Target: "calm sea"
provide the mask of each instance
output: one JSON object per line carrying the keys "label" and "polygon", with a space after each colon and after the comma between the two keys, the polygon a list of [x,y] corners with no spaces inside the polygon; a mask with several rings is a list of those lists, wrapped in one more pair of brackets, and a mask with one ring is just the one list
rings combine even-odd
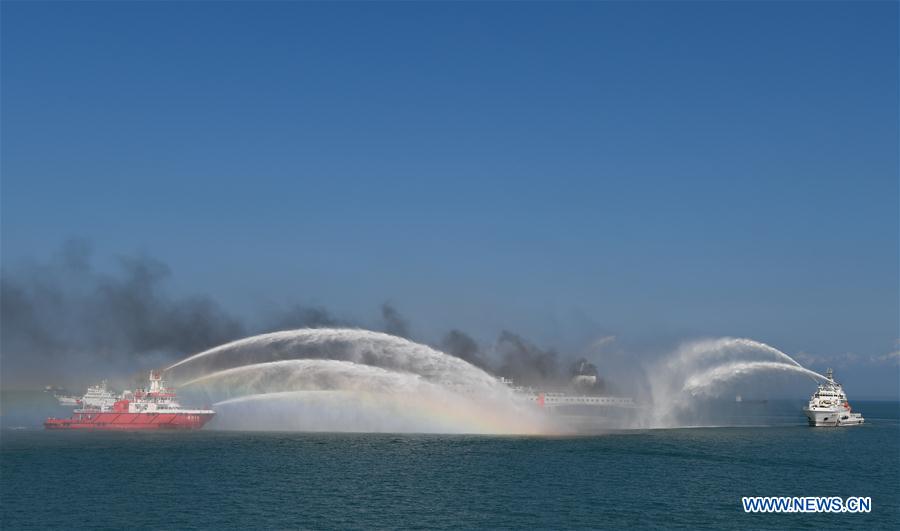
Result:
{"label": "calm sea", "polygon": [[[864,426],[838,429],[812,429],[803,424],[802,413],[779,417],[775,426],[634,431],[564,438],[362,434],[251,433],[203,431],[192,433],[109,433],[53,432],[5,427],[0,434],[0,525],[3,529],[150,528],[542,528],[700,528],[727,529],[800,528],[900,529],[900,406],[897,402],[854,402],[868,420]],[[739,498],[752,495],[783,496],[871,496],[874,506],[870,514],[744,514]]]}

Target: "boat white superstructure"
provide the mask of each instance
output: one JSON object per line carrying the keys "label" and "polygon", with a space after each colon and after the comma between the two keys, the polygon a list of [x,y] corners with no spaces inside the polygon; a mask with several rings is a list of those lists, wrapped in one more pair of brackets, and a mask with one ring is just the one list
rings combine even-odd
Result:
{"label": "boat white superstructure", "polygon": [[81,405],[80,399],[76,397],[72,396],[65,396],[61,395],[55,397],[57,401],[60,406],[69,407],[77,407]]}
{"label": "boat white superstructure", "polygon": [[45,387],[45,392],[50,393],[57,401],[60,406],[71,407],[77,407],[81,405],[81,398],[72,395],[64,389],[59,387],[49,385]]}
{"label": "boat white superstructure", "polygon": [[107,381],[103,380],[100,384],[88,387],[86,392],[81,399],[81,405],[83,409],[93,409],[103,411],[111,408],[118,399],[117,395],[109,389]]}
{"label": "boat white superstructure", "polygon": [[857,425],[864,423],[864,419],[860,413],[854,413],[848,401],[841,385],[834,380],[833,371],[829,368],[826,373],[826,381],[818,385],[817,391],[811,396],[808,406],[803,409],[808,419],[809,425],[818,427],[827,426],[831,427]]}

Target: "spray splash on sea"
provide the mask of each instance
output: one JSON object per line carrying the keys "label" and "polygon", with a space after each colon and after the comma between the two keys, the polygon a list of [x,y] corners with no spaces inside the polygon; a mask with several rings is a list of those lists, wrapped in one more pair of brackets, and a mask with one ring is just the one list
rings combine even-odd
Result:
{"label": "spray splash on sea", "polygon": [[639,427],[666,428],[701,425],[700,406],[710,399],[719,398],[732,390],[730,386],[738,380],[756,381],[760,378],[768,378],[774,375],[802,375],[815,381],[826,379],[823,375],[805,368],[787,354],[767,344],[744,338],[721,338],[686,343],[668,356],[647,368],[651,406],[638,422]]}
{"label": "spray splash on sea", "polygon": [[[214,405],[218,413],[214,426],[223,429],[371,432],[472,433],[499,434],[547,434],[574,433],[580,429],[526,399],[488,373],[460,359],[421,344],[387,334],[360,329],[301,329],[263,334],[228,343],[191,356],[165,369],[187,395]],[[735,382],[774,375],[803,375],[815,379],[825,378],[774,347],[750,339],[722,338],[687,343],[645,368],[649,394],[629,416],[604,425],[607,429],[666,428],[698,425],[700,403],[727,393]]]}
{"label": "spray splash on sea", "polygon": [[517,398],[512,390],[487,373],[462,360],[412,341],[382,333],[353,329],[304,329],[272,333],[243,339],[202,352],[170,366],[167,370],[183,381],[182,388],[216,403],[219,413],[216,426],[226,429],[302,430],[307,431],[484,433],[501,434],[536,434],[557,432],[551,418],[528,403]]}

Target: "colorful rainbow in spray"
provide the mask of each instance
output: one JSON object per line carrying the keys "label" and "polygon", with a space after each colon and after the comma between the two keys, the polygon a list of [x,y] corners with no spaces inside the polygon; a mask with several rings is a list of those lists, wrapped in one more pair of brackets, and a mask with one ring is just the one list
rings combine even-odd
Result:
{"label": "colorful rainbow in spray", "polygon": [[[511,408],[485,406],[463,396],[396,393],[392,394],[329,390],[305,391],[287,391],[247,395],[217,402],[214,406],[222,411],[223,419],[234,406],[244,406],[244,414],[252,412],[254,420],[252,426],[257,429],[289,430],[298,429],[317,431],[315,423],[326,426],[324,431],[397,431],[397,426],[413,427],[399,431],[418,431],[428,433],[493,434],[520,435],[546,435],[559,434],[558,430],[552,429],[549,420],[528,404],[515,405]],[[297,417],[295,424],[284,418],[285,411],[291,411],[302,416],[307,408],[315,408],[320,415],[338,417],[349,406],[360,416],[375,420],[372,424],[355,425],[349,422],[340,429],[334,429],[336,424]],[[373,429],[373,426],[389,418],[383,429]],[[269,424],[265,423],[267,414],[271,415]],[[281,409],[287,404],[288,410]]]}
{"label": "colorful rainbow in spray", "polygon": [[[474,378],[467,386],[458,384],[460,374],[454,374],[450,381],[396,369],[391,369],[343,360],[327,359],[283,359],[232,367],[195,378],[183,384],[184,389],[205,393],[207,399],[223,409],[220,424],[240,427],[252,424],[256,429],[282,429],[354,431],[385,431],[385,426],[398,431],[501,434],[541,434],[555,432],[549,428],[550,421],[542,411],[513,393],[508,387],[493,379]],[[246,411],[238,413],[232,406],[241,405]],[[246,423],[231,416],[248,418]],[[343,424],[334,420],[347,417]],[[318,409],[308,409],[311,403]]]}

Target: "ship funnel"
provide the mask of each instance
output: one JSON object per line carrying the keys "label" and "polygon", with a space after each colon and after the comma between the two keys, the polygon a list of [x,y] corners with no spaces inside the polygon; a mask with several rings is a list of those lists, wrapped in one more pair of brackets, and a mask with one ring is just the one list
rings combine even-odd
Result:
{"label": "ship funnel", "polygon": [[161,391],[161,376],[160,372],[155,370],[151,370],[149,378],[150,382],[150,387],[149,392],[154,393]]}

